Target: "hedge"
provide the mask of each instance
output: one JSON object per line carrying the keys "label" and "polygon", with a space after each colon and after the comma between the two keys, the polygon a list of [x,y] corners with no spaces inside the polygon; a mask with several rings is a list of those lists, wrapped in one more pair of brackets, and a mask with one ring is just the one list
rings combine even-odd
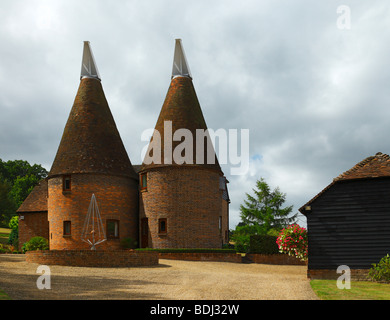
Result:
{"label": "hedge", "polygon": [[148,248],[139,248],[134,250],[139,251],[156,251],[162,253],[236,253],[236,249],[218,249],[198,248],[164,248],[160,249]]}
{"label": "hedge", "polygon": [[250,237],[250,242],[249,251],[250,253],[267,254],[279,254],[279,250],[278,246],[276,243],[277,236],[265,235],[253,235],[251,236]]}

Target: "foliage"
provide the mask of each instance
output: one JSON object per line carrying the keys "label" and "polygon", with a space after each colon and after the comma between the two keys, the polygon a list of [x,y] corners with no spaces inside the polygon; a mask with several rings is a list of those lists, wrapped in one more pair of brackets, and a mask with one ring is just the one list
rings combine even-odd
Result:
{"label": "foliage", "polygon": [[8,181],[12,183],[18,178],[16,177],[21,177],[33,175],[39,180],[46,178],[48,173],[42,166],[37,164],[31,165],[26,161],[20,160],[12,160],[5,162],[0,159],[0,175],[2,175],[3,179]]}
{"label": "foliage", "polygon": [[244,200],[244,205],[240,205],[240,216],[242,221],[245,226],[254,227],[255,233],[251,234],[267,234],[272,229],[280,229],[295,221],[297,214],[290,217],[293,207],[293,206],[282,207],[286,200],[286,195],[280,191],[278,187],[272,191],[263,178],[262,178],[256,182],[256,187],[253,191],[255,196],[246,193],[247,200]]}
{"label": "foliage", "polygon": [[8,244],[18,247],[18,226],[19,218],[18,216],[14,216],[10,219],[9,226],[11,229],[8,240]]}
{"label": "foliage", "polygon": [[18,177],[16,178],[10,191],[10,195],[16,205],[17,208],[19,208],[23,202],[27,197],[35,186],[38,184],[39,180],[36,176],[32,175],[26,175],[28,176]]}
{"label": "foliage", "polygon": [[378,264],[374,263],[372,264],[373,266],[369,271],[368,275],[371,280],[377,281],[390,282],[390,257],[388,253],[385,257],[381,258],[381,259]]}
{"label": "foliage", "polygon": [[121,248],[126,249],[135,249],[137,245],[137,241],[131,238],[123,238],[120,243],[121,247]]}
{"label": "foliage", "polygon": [[26,161],[21,160],[7,161],[2,161],[0,158],[0,226],[6,227],[9,221],[13,215],[15,215],[16,211],[37,183],[42,179],[46,178],[48,173],[42,166],[37,164],[31,165]]}
{"label": "foliage", "polygon": [[11,189],[9,182],[2,180],[1,179],[1,174],[0,177],[0,226],[7,227],[8,223],[11,218],[16,212],[16,206],[13,200],[10,196],[9,194]]}
{"label": "foliage", "polygon": [[259,230],[258,226],[254,225],[252,225],[252,226],[239,224],[236,227],[230,238],[234,244],[234,246],[237,252],[243,253],[247,253],[249,251],[250,237],[251,235],[256,234],[260,231]]}
{"label": "foliage", "polygon": [[276,243],[277,238],[276,236],[268,235],[254,235],[250,236],[250,246],[249,251],[250,253],[267,254],[277,254],[279,253],[279,249],[277,244]]}
{"label": "foliage", "polygon": [[279,248],[279,252],[288,254],[289,255],[298,258],[303,261],[307,260],[307,252],[308,248],[307,235],[307,231],[305,228],[301,227],[297,224],[292,224],[286,228],[282,229],[276,241]]}
{"label": "foliage", "polygon": [[48,250],[49,248],[48,240],[42,237],[38,236],[31,238],[30,240],[23,245],[22,249],[23,253],[28,252],[26,251],[43,250]]}
{"label": "foliage", "polygon": [[18,230],[19,217],[17,216],[13,216],[10,220],[9,224],[9,228],[13,230]]}

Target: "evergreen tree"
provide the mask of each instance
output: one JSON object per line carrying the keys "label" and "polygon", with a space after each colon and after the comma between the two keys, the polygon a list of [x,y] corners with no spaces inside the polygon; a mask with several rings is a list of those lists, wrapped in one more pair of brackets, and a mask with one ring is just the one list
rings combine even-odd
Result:
{"label": "evergreen tree", "polygon": [[282,193],[278,187],[271,191],[271,189],[264,179],[262,178],[256,182],[256,188],[253,189],[254,195],[246,194],[247,200],[244,200],[244,204],[240,206],[240,213],[241,219],[245,226],[240,228],[247,229],[252,234],[266,234],[273,229],[281,229],[295,222],[297,214],[290,216],[294,206],[289,206],[283,207],[286,200],[286,194]]}

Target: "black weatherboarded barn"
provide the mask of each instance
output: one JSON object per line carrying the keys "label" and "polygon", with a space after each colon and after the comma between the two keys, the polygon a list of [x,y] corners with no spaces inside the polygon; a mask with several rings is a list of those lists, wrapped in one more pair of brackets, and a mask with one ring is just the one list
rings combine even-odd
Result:
{"label": "black weatherboarded barn", "polygon": [[376,155],[367,158],[333,180],[333,182],[311,200],[298,210],[307,217],[308,239],[308,277],[313,278],[334,278],[341,275],[336,273],[338,266],[347,265],[351,270],[352,277],[358,278],[367,273],[372,264],[377,262],[390,251],[390,156],[378,152]]}

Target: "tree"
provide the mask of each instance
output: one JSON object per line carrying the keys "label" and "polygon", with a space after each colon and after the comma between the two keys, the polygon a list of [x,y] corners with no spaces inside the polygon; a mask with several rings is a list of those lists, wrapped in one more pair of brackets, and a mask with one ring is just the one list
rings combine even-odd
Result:
{"label": "tree", "polygon": [[34,175],[39,180],[46,178],[48,174],[47,170],[42,167],[42,166],[37,164],[31,165],[26,161],[22,160],[10,160],[5,162],[0,159],[0,175],[2,175],[4,179],[8,181],[12,184],[18,177],[22,177],[30,175]]}
{"label": "tree", "polygon": [[39,181],[39,179],[34,175],[30,174],[25,176],[20,177],[18,176],[14,182],[12,187],[10,191],[10,195],[14,201],[16,205],[18,209],[27,197],[35,186]]}
{"label": "tree", "polygon": [[0,225],[6,228],[12,216],[16,214],[16,211],[26,198],[36,184],[42,179],[47,177],[48,173],[42,166],[37,164],[31,165],[26,161],[23,160],[5,161],[0,160]]}
{"label": "tree", "polygon": [[9,195],[11,188],[8,182],[3,180],[0,174],[0,226],[7,227],[9,221],[16,211],[16,206],[15,204]]}
{"label": "tree", "polygon": [[256,187],[253,191],[255,196],[246,193],[247,200],[244,200],[244,205],[240,205],[240,217],[245,226],[241,227],[249,231],[253,234],[266,234],[275,229],[279,230],[286,227],[290,224],[295,222],[297,214],[290,216],[293,209],[293,205],[284,207],[283,206],[286,200],[286,194],[282,193],[278,187],[272,191],[263,178],[262,178],[256,182]]}

